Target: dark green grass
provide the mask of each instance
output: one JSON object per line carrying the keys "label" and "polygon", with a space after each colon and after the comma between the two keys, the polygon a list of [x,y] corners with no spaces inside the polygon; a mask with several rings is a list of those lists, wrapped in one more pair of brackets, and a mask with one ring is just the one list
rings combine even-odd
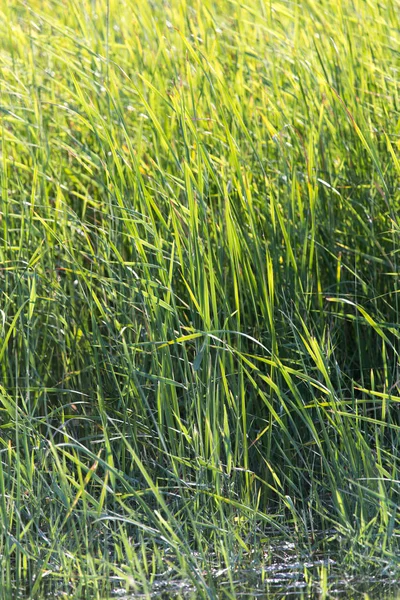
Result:
{"label": "dark green grass", "polygon": [[[72,597],[104,597],[118,585],[149,596],[159,581],[186,581],[202,597],[217,597],[216,574],[224,572],[229,596],[235,594],[235,574],[252,565],[262,574],[275,540],[291,541],[300,559],[335,559],[339,571],[396,577],[399,552],[399,430],[400,426],[399,311],[400,190],[399,1],[297,2],[171,1],[67,1],[0,2],[1,201],[0,206],[0,536],[1,592],[6,599],[17,589],[37,598],[48,585],[57,585]],[[320,586],[328,593],[323,573]]]}

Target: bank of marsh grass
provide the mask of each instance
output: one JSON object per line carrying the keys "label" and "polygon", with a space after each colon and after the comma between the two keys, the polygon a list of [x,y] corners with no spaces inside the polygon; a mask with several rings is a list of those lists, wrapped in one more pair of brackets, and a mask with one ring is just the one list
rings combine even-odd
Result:
{"label": "bank of marsh grass", "polygon": [[343,572],[365,568],[379,576],[397,571],[400,527],[399,500],[399,272],[400,192],[399,1],[319,1],[153,0],[33,0],[28,3],[4,0],[0,3],[1,187],[0,216],[0,428],[0,589],[5,599],[17,590],[35,598],[53,584],[74,597],[103,597],[120,585],[149,596],[159,579],[187,581],[200,597],[222,597],[212,576],[224,574],[227,593],[234,597],[235,573],[245,566],[261,569],[270,560],[274,539],[289,541],[300,557],[334,558]]}

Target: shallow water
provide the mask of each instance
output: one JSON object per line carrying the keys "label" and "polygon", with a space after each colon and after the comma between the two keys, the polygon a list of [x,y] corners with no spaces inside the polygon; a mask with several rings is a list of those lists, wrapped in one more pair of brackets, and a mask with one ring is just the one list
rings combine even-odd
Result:
{"label": "shallow water", "polygon": [[[43,582],[46,588],[42,593],[33,597],[28,592],[0,590],[0,600],[49,600],[55,598],[62,600],[134,600],[145,599],[152,600],[169,599],[174,600],[221,599],[250,598],[274,600],[283,599],[297,600],[316,599],[321,600],[337,598],[343,600],[400,600],[400,581],[399,570],[391,571],[387,568],[384,578],[371,575],[371,569],[366,566],[365,573],[349,574],[333,558],[300,559],[293,544],[285,542],[271,545],[263,565],[250,563],[247,569],[242,568],[230,572],[226,569],[215,569],[208,573],[202,572],[202,576],[209,586],[208,590],[196,588],[190,579],[185,580],[173,578],[166,575],[154,579],[147,593],[131,592],[115,587],[112,592],[105,596],[98,593],[91,594],[87,588],[74,591],[50,577]],[[107,585],[99,586],[105,589],[110,587],[111,581]]]}
{"label": "shallow water", "polygon": [[[312,599],[319,600],[337,598],[344,600],[358,600],[362,597],[366,600],[400,600],[400,579],[394,575],[383,578],[364,575],[350,576],[343,572],[339,573],[339,568],[333,560],[301,561],[292,559],[268,565],[261,568],[251,568],[235,572],[230,578],[226,570],[214,571],[210,598],[252,598],[274,600],[282,599],[299,600]],[[194,600],[202,596],[188,581],[154,581],[151,598],[157,599]],[[112,597],[119,600],[134,600],[147,597],[142,594],[127,594],[123,592],[115,592]]]}
{"label": "shallow water", "polygon": [[[154,582],[150,594],[140,593],[126,593],[126,591],[115,589],[111,594],[101,597],[101,600],[196,600],[206,598],[211,600],[255,598],[261,600],[278,600],[282,599],[297,600],[329,600],[333,599],[348,600],[400,600],[400,583],[398,579],[379,579],[365,576],[348,578],[337,578],[331,577],[321,585],[317,578],[301,576],[299,572],[293,572],[280,568],[262,579],[255,574],[248,571],[237,573],[231,581],[223,580],[219,582],[215,581],[208,595],[203,591],[198,591],[187,581]],[[35,595],[33,600],[47,600],[53,599],[68,600],[100,600],[98,594],[78,593],[72,594],[58,586],[49,586],[53,588],[39,596]],[[1,600],[32,600],[32,596],[16,592],[6,595],[2,589]]]}
{"label": "shallow water", "polygon": [[[317,581],[306,581],[291,574],[281,572],[256,584],[246,578],[247,573],[241,573],[233,580],[234,588],[232,589],[230,582],[221,583],[210,598],[220,599],[225,598],[253,598],[269,600],[287,599],[294,600],[317,600],[339,598],[343,600],[359,600],[363,598],[367,600],[400,600],[400,586],[398,580],[379,580],[367,577],[328,581],[324,591]],[[158,600],[170,599],[179,600],[196,600],[201,596],[186,582],[175,582],[168,584],[155,584],[150,597]],[[133,600],[149,597],[143,594],[126,594],[116,593],[111,597],[120,600]]]}

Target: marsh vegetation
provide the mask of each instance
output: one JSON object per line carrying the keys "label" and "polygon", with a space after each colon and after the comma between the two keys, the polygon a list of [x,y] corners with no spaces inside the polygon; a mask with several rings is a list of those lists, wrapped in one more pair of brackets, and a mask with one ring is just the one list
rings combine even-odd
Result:
{"label": "marsh vegetation", "polygon": [[368,574],[368,581],[396,583],[399,564],[399,435],[400,421],[399,324],[400,190],[399,1],[338,1],[134,0],[3,0],[0,4],[1,193],[0,218],[0,598],[43,598],[45,592],[79,600],[107,598],[114,590],[150,598],[164,586],[181,594],[180,584],[197,598],[238,597],[244,572],[260,593],[267,589],[271,565],[290,563],[295,581],[300,568],[303,594],[335,594],[334,573],[344,582]]}

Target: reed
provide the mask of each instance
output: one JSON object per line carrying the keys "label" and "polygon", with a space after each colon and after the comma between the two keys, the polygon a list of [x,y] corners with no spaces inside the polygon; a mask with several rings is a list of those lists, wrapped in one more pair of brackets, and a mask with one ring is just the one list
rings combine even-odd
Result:
{"label": "reed", "polygon": [[162,582],[186,582],[199,598],[236,597],[235,575],[250,565],[264,575],[276,540],[293,543],[299,557],[334,557],[341,570],[385,574],[397,572],[399,552],[399,249],[400,215],[399,42],[399,0],[335,2],[324,0],[284,1],[188,0],[4,1],[0,5],[1,198],[0,203],[0,372],[0,597],[42,597],[46,590],[61,589],[75,598],[103,598],[119,587],[150,597]]}

